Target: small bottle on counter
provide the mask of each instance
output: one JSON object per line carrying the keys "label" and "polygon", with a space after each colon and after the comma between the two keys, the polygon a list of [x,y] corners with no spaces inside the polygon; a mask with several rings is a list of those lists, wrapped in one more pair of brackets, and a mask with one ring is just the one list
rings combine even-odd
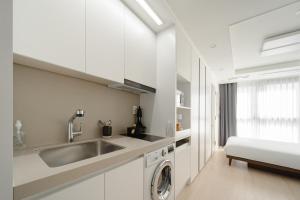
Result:
{"label": "small bottle on counter", "polygon": [[183,130],[182,124],[183,116],[182,114],[178,114],[177,116],[176,131],[180,131]]}
{"label": "small bottle on counter", "polygon": [[22,129],[23,125],[21,121],[22,120],[16,120],[15,125],[15,129],[13,137],[14,147],[14,148],[21,149],[26,147],[25,142],[25,134]]}

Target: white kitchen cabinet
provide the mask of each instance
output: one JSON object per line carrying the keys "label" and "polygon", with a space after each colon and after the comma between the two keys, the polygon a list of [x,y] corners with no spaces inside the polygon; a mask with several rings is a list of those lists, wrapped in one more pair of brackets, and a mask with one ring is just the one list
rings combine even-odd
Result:
{"label": "white kitchen cabinet", "polygon": [[144,175],[143,171],[144,167],[143,158],[138,158],[140,159],[135,160],[111,170],[103,174],[96,175],[92,177],[77,181],[77,182],[70,185],[65,185],[58,189],[53,190],[24,199],[25,200],[64,200],[62,199],[71,200],[81,200],[85,199],[92,200],[118,200],[122,199],[139,200],[143,199],[143,193]]}
{"label": "white kitchen cabinet", "polygon": [[13,0],[13,30],[13,50],[15,54],[20,55],[48,63],[75,70],[82,72],[85,72],[85,0]]}
{"label": "white kitchen cabinet", "polygon": [[125,79],[140,83],[151,87],[156,88],[156,36],[136,15],[126,8],[125,11]]}
{"label": "white kitchen cabinet", "polygon": [[110,171],[105,174],[105,200],[119,200],[123,199],[134,200],[143,200],[143,186],[144,182],[143,171],[143,158],[138,159],[133,161],[114,169]]}
{"label": "white kitchen cabinet", "polygon": [[205,147],[206,157],[205,155],[206,162],[210,159],[212,152],[212,141],[211,124],[211,100],[212,102],[211,93],[211,83],[212,85],[211,76],[211,72],[208,70],[206,70],[206,128],[205,135]]}
{"label": "white kitchen cabinet", "polygon": [[200,65],[200,59],[196,51],[193,51],[193,60],[192,71],[191,92],[191,180],[192,180],[198,175],[199,169],[199,138],[199,102],[200,100],[199,93]]}
{"label": "white kitchen cabinet", "polygon": [[190,43],[189,42],[189,41],[185,35],[180,28],[177,28],[176,31],[176,44],[177,64],[177,73],[181,76],[188,81],[191,81],[191,76],[192,58],[192,48]]}
{"label": "white kitchen cabinet", "polygon": [[86,3],[86,72],[89,74],[110,80],[122,83],[124,82],[124,67],[125,63],[124,54],[125,36],[124,38],[125,11],[125,7],[121,1],[117,0],[88,0]]}
{"label": "white kitchen cabinet", "polygon": [[205,92],[206,72],[206,68],[204,64],[200,60],[200,73],[199,96],[200,100],[199,107],[199,132],[199,170],[200,170],[204,167],[206,162],[205,157],[205,148],[206,150],[205,141],[205,136],[206,116],[206,96]]}
{"label": "white kitchen cabinet", "polygon": [[189,142],[184,144],[178,147],[176,147],[175,152],[175,196],[178,196],[188,182],[190,178],[190,159],[191,151]]}
{"label": "white kitchen cabinet", "polygon": [[90,178],[83,180],[71,185],[63,187],[60,189],[43,194],[32,197],[26,198],[26,200],[81,200],[85,199],[92,200],[104,200],[104,174],[100,174]]}

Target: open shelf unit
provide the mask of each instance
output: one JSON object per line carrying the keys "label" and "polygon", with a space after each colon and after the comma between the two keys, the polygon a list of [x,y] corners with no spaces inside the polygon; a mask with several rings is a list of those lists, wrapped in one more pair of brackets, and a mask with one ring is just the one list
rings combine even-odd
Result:
{"label": "open shelf unit", "polygon": [[191,136],[191,130],[190,129],[186,129],[181,131],[176,131],[176,135],[175,140],[177,141],[182,139],[187,138]]}
{"label": "open shelf unit", "polygon": [[[176,136],[175,134],[176,139],[178,137],[183,138],[180,136],[184,136],[188,137],[190,135],[191,121],[191,85],[190,81],[187,80],[177,73],[177,82],[176,90],[181,92],[183,96],[183,100],[181,101],[181,105],[177,100],[176,103],[176,123],[180,122],[181,126],[181,130],[176,130]],[[178,99],[177,96],[176,99]]]}
{"label": "open shelf unit", "polygon": [[192,107],[180,106],[176,106],[177,110],[178,109],[190,110],[191,108]]}

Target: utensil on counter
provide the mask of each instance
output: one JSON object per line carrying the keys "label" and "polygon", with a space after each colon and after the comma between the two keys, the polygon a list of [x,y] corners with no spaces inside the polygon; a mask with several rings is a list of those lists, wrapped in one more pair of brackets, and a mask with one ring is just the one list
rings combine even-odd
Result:
{"label": "utensil on counter", "polygon": [[112,122],[113,121],[109,120],[105,122],[104,122],[100,120],[98,122],[99,127],[102,127],[102,137],[104,138],[108,138],[112,137]]}

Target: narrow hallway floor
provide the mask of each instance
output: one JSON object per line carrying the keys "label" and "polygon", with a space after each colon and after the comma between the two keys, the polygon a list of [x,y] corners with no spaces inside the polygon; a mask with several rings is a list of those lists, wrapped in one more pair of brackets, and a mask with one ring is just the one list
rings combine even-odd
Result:
{"label": "narrow hallway floor", "polygon": [[272,173],[254,169],[248,168],[246,162],[233,161],[231,166],[228,165],[228,161],[222,149],[216,151],[213,156],[195,180],[182,191],[177,200],[300,200],[300,179],[290,177]]}

